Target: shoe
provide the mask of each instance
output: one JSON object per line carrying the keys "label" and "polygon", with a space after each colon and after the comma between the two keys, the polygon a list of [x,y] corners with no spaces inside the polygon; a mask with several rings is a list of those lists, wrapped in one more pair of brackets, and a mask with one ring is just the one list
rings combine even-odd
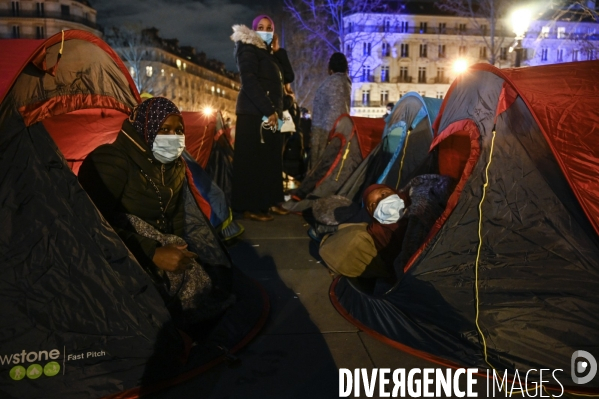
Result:
{"label": "shoe", "polygon": [[279,215],[287,215],[291,212],[279,206],[272,206],[269,210],[271,213]]}
{"label": "shoe", "polygon": [[265,213],[256,213],[247,211],[243,214],[245,219],[248,219],[256,221],[270,221],[274,220],[273,216],[270,215]]}

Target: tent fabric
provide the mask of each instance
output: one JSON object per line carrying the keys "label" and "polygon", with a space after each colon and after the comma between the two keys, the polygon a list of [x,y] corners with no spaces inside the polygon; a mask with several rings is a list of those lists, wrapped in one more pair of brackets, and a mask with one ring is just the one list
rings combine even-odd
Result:
{"label": "tent fabric", "polygon": [[[382,140],[356,169],[335,195],[344,197],[361,206],[361,198],[363,190],[371,184],[382,183],[399,189],[409,182],[416,174],[429,174],[434,166],[434,154],[429,154],[429,149],[433,139],[432,122],[436,116],[441,105],[440,99],[425,98],[414,92],[405,94],[395,105],[389,116],[385,120],[386,122]],[[335,225],[349,220],[347,210],[357,207],[349,207],[329,196],[315,201],[319,203],[325,203],[325,206],[313,206],[313,214],[317,223],[331,225],[331,219],[336,219]],[[316,225],[316,231],[322,230]],[[320,212],[321,207],[327,212]]]}
{"label": "tent fabric", "polygon": [[[599,238],[595,227],[599,214],[587,215],[593,203],[580,193],[583,187],[592,193],[599,189],[598,179],[584,180],[599,171],[593,162],[597,149],[594,131],[598,101],[593,91],[599,82],[598,61],[512,70],[499,70],[489,65],[472,67],[453,83],[434,124],[438,133],[432,147],[438,154],[440,171],[460,179],[444,212],[419,250],[399,269],[403,271],[394,285],[381,290],[370,291],[357,279],[339,278],[331,286],[331,298],[335,306],[347,319],[389,344],[446,365],[504,370],[557,369],[562,384],[571,392],[599,393],[598,377],[582,387],[573,384],[571,372],[571,356],[577,350],[585,350],[597,358],[599,354],[599,322],[595,316],[599,311]],[[482,339],[477,329],[475,302],[479,305],[478,323],[485,338],[488,362],[484,360]],[[481,253],[477,263],[479,217],[482,225]],[[479,214],[487,167],[489,180]],[[581,171],[581,159],[585,160],[587,168]],[[474,295],[475,285],[478,289],[478,301]],[[581,175],[569,176],[579,170]]]}
{"label": "tent fabric", "polygon": [[207,115],[201,112],[194,112],[184,111],[182,114],[184,120],[186,131],[186,149],[200,166],[205,170],[213,147],[216,125],[216,119],[215,115]]}
{"label": "tent fabric", "polygon": [[384,120],[380,118],[369,118],[355,117],[344,114],[338,118],[330,132],[328,142],[323,154],[318,162],[306,176],[294,194],[293,199],[285,203],[283,207],[295,211],[300,211],[310,207],[312,199],[321,198],[336,193],[369,154],[380,142],[384,128]]}
{"label": "tent fabric", "polygon": [[[95,141],[104,141],[117,132],[128,111],[139,102],[139,96],[122,62],[103,41],[85,32],[66,31],[63,55],[57,68],[52,67],[63,38],[60,34],[40,43],[28,58],[17,52],[20,66],[0,105],[0,216],[3,227],[0,232],[0,315],[0,396],[27,398],[73,398],[121,395],[132,398],[191,377],[236,351],[256,334],[265,321],[268,310],[268,300],[261,287],[231,266],[232,288],[238,300],[192,349],[188,337],[175,328],[159,294],[146,274],[82,189],[73,171]],[[222,264],[231,262],[224,246],[199,208],[201,198],[192,185],[189,200],[198,209],[188,232],[202,243],[196,251]],[[11,47],[0,41],[0,51]]]}

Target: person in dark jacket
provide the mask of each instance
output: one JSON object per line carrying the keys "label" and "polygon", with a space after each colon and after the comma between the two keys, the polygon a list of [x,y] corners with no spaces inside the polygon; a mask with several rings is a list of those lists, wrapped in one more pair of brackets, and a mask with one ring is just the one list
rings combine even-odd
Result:
{"label": "person in dark jacket", "polygon": [[278,47],[278,41],[274,35],[274,23],[270,17],[262,15],[253,20],[252,30],[243,25],[234,25],[231,38],[235,43],[235,56],[241,79],[241,87],[236,106],[236,143],[233,163],[232,206],[234,210],[244,212],[244,217],[259,221],[268,221],[273,219],[269,212],[277,214],[289,213],[277,205],[283,201],[282,160],[283,137],[278,131],[278,120],[282,118],[283,107],[284,85],[293,81],[294,75],[287,54],[284,49]]}
{"label": "person in dark jacket", "polygon": [[206,304],[207,294],[213,285],[205,271],[195,260],[196,254],[187,250],[188,246],[183,238],[186,232],[186,218],[183,192],[187,184],[186,167],[180,156],[185,148],[184,125],[180,111],[169,99],[154,96],[137,106],[123,123],[121,130],[113,143],[100,146],[90,153],[83,162],[78,175],[79,181],[97,207],[154,282],[174,317],[180,317],[181,325],[194,323],[213,316],[215,307],[198,309]]}

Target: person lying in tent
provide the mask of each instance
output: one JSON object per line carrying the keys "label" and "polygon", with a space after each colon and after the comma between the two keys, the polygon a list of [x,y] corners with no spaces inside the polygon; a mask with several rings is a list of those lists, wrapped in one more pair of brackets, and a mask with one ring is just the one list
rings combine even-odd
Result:
{"label": "person lying in tent", "polygon": [[[184,125],[181,113],[174,103],[163,97],[154,97],[143,102],[133,109],[114,142],[96,148],[83,162],[78,175],[79,181],[100,211],[118,234],[150,277],[160,293],[179,327],[185,329],[220,313],[233,302],[234,298],[207,273],[206,269],[195,261],[197,255],[189,250],[184,238],[188,222],[186,212],[189,201],[185,164],[181,157],[185,146]],[[201,248],[205,243],[195,243],[195,248]],[[197,216],[202,217],[196,202]]]}
{"label": "person lying in tent", "polygon": [[382,184],[371,185],[365,190],[362,197],[364,207],[372,219],[369,223],[341,224],[337,232],[325,238],[321,244],[319,253],[329,268],[335,273],[350,277],[372,277],[393,278],[400,275],[406,263],[424,241],[434,223],[444,210],[449,196],[453,189],[453,183],[450,177],[438,175],[422,175],[414,178],[401,191]]}

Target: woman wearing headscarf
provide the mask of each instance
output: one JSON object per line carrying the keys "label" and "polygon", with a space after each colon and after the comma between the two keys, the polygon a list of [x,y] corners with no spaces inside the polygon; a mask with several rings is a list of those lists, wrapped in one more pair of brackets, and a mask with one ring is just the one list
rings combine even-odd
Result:
{"label": "woman wearing headscarf", "polygon": [[241,88],[237,101],[236,141],[233,165],[232,206],[234,210],[244,212],[244,217],[259,221],[268,221],[273,219],[269,212],[277,214],[289,213],[277,205],[283,202],[282,155],[283,137],[278,131],[283,108],[284,85],[293,81],[294,75],[286,51],[279,47],[274,31],[275,26],[271,18],[265,15],[260,15],[254,19],[251,29],[243,25],[234,25],[231,38],[235,43],[235,55],[241,79]]}
{"label": "woman wearing headscarf", "polygon": [[80,182],[97,207],[154,282],[174,317],[181,322],[180,326],[190,325],[212,316],[222,308],[210,296],[214,284],[203,268],[194,260],[198,256],[187,249],[188,245],[183,238],[186,233],[185,192],[187,188],[186,167],[180,156],[185,148],[184,124],[180,111],[170,100],[160,97],[154,97],[145,101],[133,109],[128,119],[124,121],[121,130],[113,143],[100,146],[90,153],[82,164],[78,176]]}

